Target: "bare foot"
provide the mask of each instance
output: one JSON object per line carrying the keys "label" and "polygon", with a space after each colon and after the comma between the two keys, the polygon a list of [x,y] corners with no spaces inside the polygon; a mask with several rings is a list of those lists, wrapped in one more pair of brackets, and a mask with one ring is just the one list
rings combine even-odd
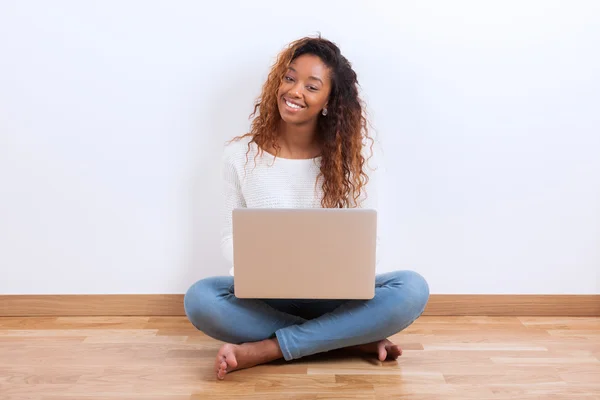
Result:
{"label": "bare foot", "polygon": [[362,352],[370,354],[377,354],[379,361],[391,360],[395,360],[402,355],[402,351],[399,346],[386,339],[380,341],[352,347],[352,349]]}
{"label": "bare foot", "polygon": [[218,379],[224,379],[226,374],[232,371],[251,367],[278,359],[283,357],[278,343],[276,339],[269,339],[260,342],[246,343],[239,345],[229,344],[225,344],[220,348],[215,361],[215,370]]}

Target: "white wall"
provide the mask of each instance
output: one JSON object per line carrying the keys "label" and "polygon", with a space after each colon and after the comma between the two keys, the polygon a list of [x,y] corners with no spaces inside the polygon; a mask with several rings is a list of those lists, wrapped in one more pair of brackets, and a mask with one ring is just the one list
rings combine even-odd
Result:
{"label": "white wall", "polygon": [[391,219],[383,224],[384,258],[391,268],[412,268],[427,276],[433,293],[600,293],[600,1],[406,1],[402,2],[344,1],[285,3],[274,1],[222,1],[203,4],[195,1],[1,1],[0,15],[0,294],[92,293],[183,293],[196,278],[226,273],[218,249],[218,162],[223,141],[246,131],[251,107],[274,57],[288,41],[319,31],[339,44],[357,70],[384,153],[386,193],[382,212]]}

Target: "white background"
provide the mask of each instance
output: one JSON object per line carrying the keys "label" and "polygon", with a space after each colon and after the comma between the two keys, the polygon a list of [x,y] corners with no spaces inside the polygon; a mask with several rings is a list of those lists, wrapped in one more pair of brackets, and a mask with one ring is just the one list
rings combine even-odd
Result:
{"label": "white background", "polygon": [[337,43],[356,68],[383,153],[385,193],[381,213],[390,219],[381,223],[386,269],[411,268],[425,275],[433,293],[600,293],[600,1],[305,1],[300,2],[258,1],[0,1],[0,294],[136,293],[183,293],[195,279],[227,272],[218,250],[219,162],[223,141],[247,131],[252,105],[277,53],[291,40],[318,32]]}

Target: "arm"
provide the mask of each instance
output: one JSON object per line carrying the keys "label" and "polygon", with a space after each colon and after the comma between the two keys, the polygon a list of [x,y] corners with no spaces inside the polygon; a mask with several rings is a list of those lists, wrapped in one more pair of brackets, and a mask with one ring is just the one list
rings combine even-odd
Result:
{"label": "arm", "polygon": [[220,245],[222,254],[226,261],[229,267],[229,274],[233,276],[234,271],[233,248],[232,211],[236,208],[242,208],[247,206],[242,194],[240,181],[235,167],[227,157],[224,157],[222,168],[222,192],[223,196],[221,242]]}
{"label": "arm", "polygon": [[367,184],[363,189],[364,191],[361,195],[361,208],[368,209],[373,209],[377,211],[377,225],[376,248],[376,268],[379,273],[382,268],[381,257],[382,253],[381,248],[381,231],[383,216],[381,212],[380,193],[380,180],[381,174],[380,169],[383,167],[373,160],[371,160],[370,166],[365,168],[368,176],[369,176],[369,180]]}

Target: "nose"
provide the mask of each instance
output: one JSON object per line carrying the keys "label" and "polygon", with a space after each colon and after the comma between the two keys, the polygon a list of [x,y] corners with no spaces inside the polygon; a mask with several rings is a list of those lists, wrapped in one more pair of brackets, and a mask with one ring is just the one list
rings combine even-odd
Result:
{"label": "nose", "polygon": [[289,95],[300,98],[301,96],[302,98],[302,87],[300,83],[298,82],[291,87],[288,93],[289,93]]}

